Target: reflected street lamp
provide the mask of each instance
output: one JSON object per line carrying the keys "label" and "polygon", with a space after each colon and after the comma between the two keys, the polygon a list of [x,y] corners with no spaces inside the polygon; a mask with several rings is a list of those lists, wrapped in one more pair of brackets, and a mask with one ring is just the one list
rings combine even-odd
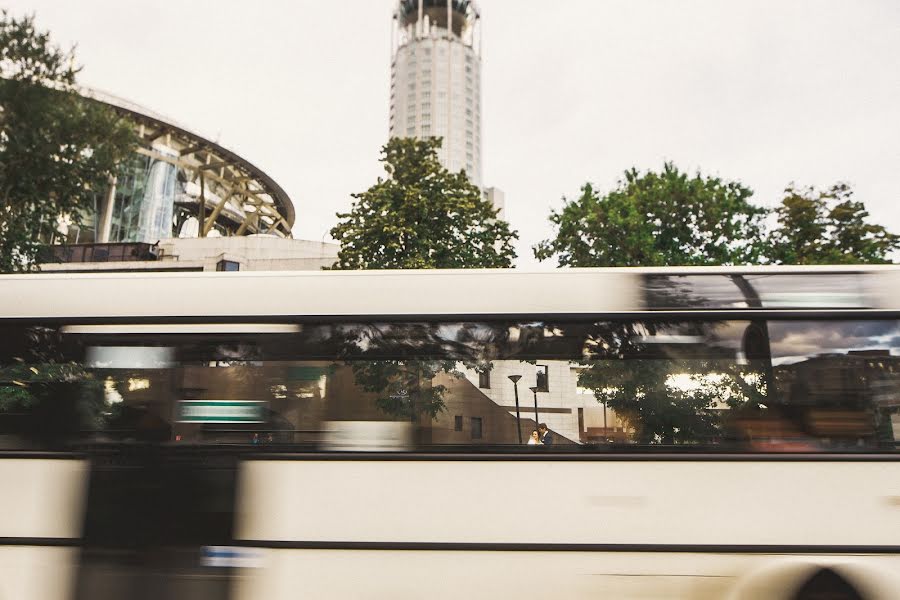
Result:
{"label": "reflected street lamp", "polygon": [[538,404],[537,397],[537,393],[540,389],[536,386],[528,388],[533,392],[534,398],[535,423],[535,427],[539,426]]}
{"label": "reflected street lamp", "polygon": [[517,382],[521,379],[521,375],[511,375],[507,377],[514,383],[515,401],[517,426],[518,442],[521,446],[522,442],[522,436],[520,424],[520,418],[519,401],[517,389]]}

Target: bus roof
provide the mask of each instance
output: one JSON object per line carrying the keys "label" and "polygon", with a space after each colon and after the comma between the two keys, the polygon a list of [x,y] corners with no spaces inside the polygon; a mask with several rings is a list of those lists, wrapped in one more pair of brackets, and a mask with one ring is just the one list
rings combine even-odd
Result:
{"label": "bus roof", "polygon": [[283,317],[453,316],[551,315],[625,313],[652,310],[670,311],[773,309],[778,310],[900,310],[900,267],[880,266],[814,266],[621,268],[562,269],[542,271],[508,270],[328,271],[263,272],[155,272],[1,275],[0,280],[0,318],[134,319],[275,319]]}

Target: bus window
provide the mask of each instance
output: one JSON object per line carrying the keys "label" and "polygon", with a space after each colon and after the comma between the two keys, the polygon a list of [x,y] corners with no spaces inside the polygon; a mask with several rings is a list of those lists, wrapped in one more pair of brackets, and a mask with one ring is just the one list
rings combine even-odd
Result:
{"label": "bus window", "polygon": [[[660,315],[652,319],[595,321],[581,319],[315,323],[261,330],[118,333],[43,325],[3,326],[6,340],[0,360],[0,430],[7,445],[74,441],[95,443],[230,444],[260,450],[268,448],[390,450],[418,448],[481,451],[525,445],[533,431],[546,424],[554,451],[627,450],[828,451],[893,450],[900,428],[900,328],[895,320],[740,320],[666,319]],[[483,386],[488,371],[492,385]]]}

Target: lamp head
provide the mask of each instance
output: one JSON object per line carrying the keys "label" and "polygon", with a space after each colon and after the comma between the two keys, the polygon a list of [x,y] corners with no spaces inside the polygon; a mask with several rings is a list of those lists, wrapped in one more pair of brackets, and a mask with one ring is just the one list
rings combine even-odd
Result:
{"label": "lamp head", "polygon": [[521,378],[523,376],[519,375],[509,375],[508,377],[514,384],[518,382]]}
{"label": "lamp head", "polygon": [[528,388],[534,393],[535,393],[541,389],[536,386]]}

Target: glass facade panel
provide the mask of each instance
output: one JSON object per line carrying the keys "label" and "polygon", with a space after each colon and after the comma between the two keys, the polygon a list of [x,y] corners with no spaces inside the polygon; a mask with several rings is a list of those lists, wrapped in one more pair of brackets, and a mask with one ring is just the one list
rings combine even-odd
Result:
{"label": "glass facade panel", "polygon": [[110,241],[117,242],[145,242],[154,243],[162,239],[174,237],[178,234],[175,228],[176,215],[175,210],[176,195],[184,192],[177,176],[178,169],[172,164],[140,155],[135,155],[132,160],[125,162],[120,168],[117,180],[115,202],[113,213]]}

